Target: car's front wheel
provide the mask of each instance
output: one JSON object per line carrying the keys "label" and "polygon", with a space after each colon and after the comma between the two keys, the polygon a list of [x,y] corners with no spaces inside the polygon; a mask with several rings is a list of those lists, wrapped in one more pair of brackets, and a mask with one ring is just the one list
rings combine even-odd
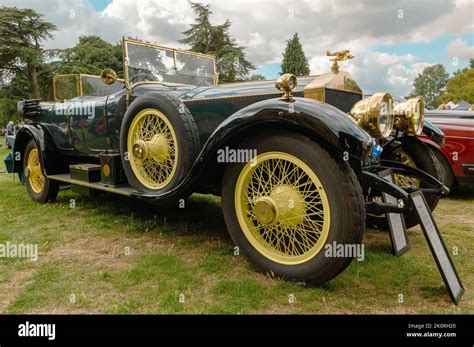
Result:
{"label": "car's front wheel", "polygon": [[227,164],[222,185],[222,201],[226,225],[233,240],[247,259],[259,270],[282,278],[316,284],[321,284],[335,277],[346,268],[357,254],[344,252],[336,253],[336,248],[351,249],[359,249],[363,236],[365,220],[365,207],[361,188],[352,169],[344,161],[333,158],[317,144],[302,135],[284,132],[276,132],[262,138],[248,140],[238,145],[239,149],[256,150],[257,156],[249,162]]}

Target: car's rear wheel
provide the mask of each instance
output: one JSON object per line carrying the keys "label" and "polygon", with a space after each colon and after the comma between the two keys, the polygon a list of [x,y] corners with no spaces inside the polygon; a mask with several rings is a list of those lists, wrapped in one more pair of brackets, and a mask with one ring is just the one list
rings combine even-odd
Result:
{"label": "car's rear wheel", "polygon": [[365,206],[360,186],[353,171],[345,162],[333,158],[317,144],[302,135],[283,132],[276,132],[259,139],[251,138],[239,145],[240,149],[256,150],[258,154],[252,162],[227,164],[222,185],[222,203],[227,228],[233,240],[253,266],[260,271],[290,280],[303,281],[313,284],[321,284],[335,277],[349,265],[355,255],[345,254],[338,256],[330,252],[331,248],[347,245],[356,246],[362,242],[365,218]]}
{"label": "car's rear wheel", "polygon": [[[419,140],[412,137],[408,137],[404,139],[400,156],[403,164],[422,170],[439,180],[442,180],[442,173],[440,164],[438,159],[430,148]],[[394,174],[394,183],[403,188],[413,187],[422,188],[428,187],[422,183],[417,179],[402,175]],[[367,225],[382,230],[388,230],[389,228],[387,219],[385,214],[379,215],[367,214]],[[410,211],[404,215],[406,227],[410,228],[418,224],[418,218],[415,211]],[[435,194],[425,194],[425,198],[432,212],[435,209],[439,200],[439,196]],[[379,196],[370,198],[381,199]]]}
{"label": "car's rear wheel", "polygon": [[59,187],[59,182],[51,180],[44,176],[42,172],[41,162],[38,149],[34,140],[30,140],[25,149],[23,160],[23,168],[26,178],[26,184],[27,190],[32,200],[42,203],[46,203],[48,201],[54,201],[58,195]]}
{"label": "car's rear wheel", "polygon": [[141,96],[134,101],[127,111],[122,125],[120,140],[122,156],[122,161],[126,175],[130,184],[137,190],[151,192],[165,191],[174,188],[188,172],[196,157],[199,149],[199,139],[196,126],[190,113],[184,105],[180,105],[178,100],[170,95],[159,94]]}

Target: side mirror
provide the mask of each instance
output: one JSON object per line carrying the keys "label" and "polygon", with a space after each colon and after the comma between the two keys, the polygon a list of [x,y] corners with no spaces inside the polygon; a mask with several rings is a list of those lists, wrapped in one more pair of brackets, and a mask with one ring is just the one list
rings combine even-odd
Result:
{"label": "side mirror", "polygon": [[117,79],[117,76],[115,71],[109,68],[105,68],[107,69],[102,70],[101,74],[101,78],[102,82],[108,85],[110,85],[114,83]]}

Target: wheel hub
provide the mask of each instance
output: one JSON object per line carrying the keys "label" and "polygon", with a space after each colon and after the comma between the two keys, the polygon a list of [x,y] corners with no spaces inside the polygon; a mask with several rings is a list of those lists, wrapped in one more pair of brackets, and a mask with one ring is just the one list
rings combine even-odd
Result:
{"label": "wheel hub", "polygon": [[29,178],[30,177],[36,177],[41,175],[40,167],[38,166],[32,165],[28,165],[25,169],[25,177]]}
{"label": "wheel hub", "polygon": [[258,221],[263,224],[271,224],[276,221],[277,213],[277,208],[275,204],[274,200],[268,197],[261,197],[256,201],[254,209],[254,213]]}
{"label": "wheel hub", "polygon": [[306,212],[306,206],[302,194],[293,187],[292,186],[283,184],[278,186],[273,189],[269,196],[260,197],[256,202],[253,211],[256,218],[261,224],[271,224],[277,222],[279,222],[288,226],[294,226],[300,224]]}
{"label": "wheel hub", "polygon": [[133,154],[135,158],[142,160],[149,158],[153,158],[160,163],[164,163],[168,159],[170,150],[169,142],[163,134],[155,134],[149,141],[138,140],[133,146]]}

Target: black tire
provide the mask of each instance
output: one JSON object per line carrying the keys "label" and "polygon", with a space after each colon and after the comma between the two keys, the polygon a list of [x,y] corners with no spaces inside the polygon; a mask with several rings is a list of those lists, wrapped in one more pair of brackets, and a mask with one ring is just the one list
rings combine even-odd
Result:
{"label": "black tire", "polygon": [[[402,151],[409,155],[414,162],[417,168],[429,174],[442,182],[442,170],[439,160],[431,149],[421,141],[413,137],[405,137],[402,147]],[[367,215],[367,225],[370,227],[374,227],[378,229],[388,231],[389,227],[387,219],[385,215],[381,216],[377,216]],[[415,211],[410,211],[404,215],[406,228],[410,228],[418,225],[418,218]],[[435,209],[439,201],[439,195],[433,194],[425,194],[425,198],[431,211]],[[421,184],[421,188],[426,187],[422,182]]]}
{"label": "black tire", "polygon": [[[60,185],[58,181],[51,180],[45,177],[44,180],[44,184],[41,191],[39,193],[35,192],[31,186],[30,182],[28,178],[26,178],[26,184],[27,190],[32,200],[41,203],[45,203],[49,201],[55,201],[58,194],[59,188]],[[24,173],[27,165],[29,155],[32,150],[37,148],[35,141],[32,138],[28,143],[25,149],[23,159],[23,165]]]}
{"label": "black tire", "polygon": [[439,149],[431,147],[429,147],[429,148],[435,156],[437,158],[440,168],[440,181],[444,183],[451,190],[455,188],[456,184],[457,183],[451,166],[448,160],[445,156]]}
{"label": "black tire", "polygon": [[249,138],[240,144],[238,148],[247,148],[256,149],[258,154],[274,151],[284,152],[292,155],[301,160],[313,170],[319,178],[328,198],[330,209],[330,225],[327,239],[321,251],[305,262],[291,265],[276,262],[265,256],[252,246],[240,226],[236,212],[234,197],[238,176],[247,163],[227,164],[222,185],[222,204],[226,225],[231,237],[242,253],[258,271],[271,274],[288,280],[301,281],[315,285],[325,283],[339,274],[351,263],[353,257],[327,257],[324,250],[326,245],[334,243],[357,245],[361,244],[365,227],[365,206],[361,187],[351,167],[342,160],[333,158],[315,142],[300,134],[276,131],[259,138]]}
{"label": "black tire", "polygon": [[[162,192],[167,191],[175,187],[189,171],[195,160],[200,150],[200,141],[196,125],[192,116],[187,107],[183,104],[175,97],[167,94],[157,93],[143,95],[137,98],[128,109],[126,113],[121,127],[120,138],[120,148],[122,155],[122,161],[125,173],[131,186],[139,191],[156,193],[158,191]],[[127,144],[127,140],[129,129],[134,118],[140,111],[147,108],[151,108],[160,111],[168,120],[171,124],[176,135],[179,153],[176,171],[173,177],[167,185],[160,189],[151,189],[145,186],[137,179],[129,162],[126,158],[125,152],[128,152]]]}

